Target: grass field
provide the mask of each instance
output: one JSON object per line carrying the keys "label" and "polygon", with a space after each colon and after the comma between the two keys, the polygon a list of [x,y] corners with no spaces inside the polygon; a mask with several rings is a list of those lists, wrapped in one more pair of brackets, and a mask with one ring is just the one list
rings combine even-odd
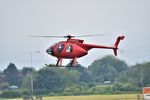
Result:
{"label": "grass field", "polygon": [[[43,100],[137,100],[137,94],[119,94],[117,95],[95,95],[81,96],[59,96],[47,97],[43,97]],[[24,100],[22,98],[18,99],[20,98],[16,99],[0,99],[1,100]],[[141,98],[141,95],[140,96]]]}

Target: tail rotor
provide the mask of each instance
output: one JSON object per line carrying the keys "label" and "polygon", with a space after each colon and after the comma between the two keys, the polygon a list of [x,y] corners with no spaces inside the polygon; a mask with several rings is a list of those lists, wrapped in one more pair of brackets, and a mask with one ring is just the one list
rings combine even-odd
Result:
{"label": "tail rotor", "polygon": [[116,55],[117,57],[118,44],[119,46],[120,40],[122,40],[126,37],[124,36],[119,36],[116,41],[114,45],[114,49],[113,49],[115,57]]}

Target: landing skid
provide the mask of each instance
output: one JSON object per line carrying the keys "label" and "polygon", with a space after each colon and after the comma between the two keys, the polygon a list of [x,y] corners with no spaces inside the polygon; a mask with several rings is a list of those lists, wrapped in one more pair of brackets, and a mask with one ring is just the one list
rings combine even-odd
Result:
{"label": "landing skid", "polygon": [[76,66],[61,66],[63,65],[59,66],[61,65],[58,66],[54,64],[45,64],[46,66],[51,67],[59,67],[57,68],[62,67],[78,67]]}
{"label": "landing skid", "polygon": [[[62,64],[62,60],[64,60],[62,58],[58,58],[56,65],[53,65],[57,67],[60,66],[61,68]],[[75,57],[71,62],[71,67],[76,67],[77,62],[75,61],[77,61],[77,57]],[[70,66],[69,65],[69,67],[70,67]]]}

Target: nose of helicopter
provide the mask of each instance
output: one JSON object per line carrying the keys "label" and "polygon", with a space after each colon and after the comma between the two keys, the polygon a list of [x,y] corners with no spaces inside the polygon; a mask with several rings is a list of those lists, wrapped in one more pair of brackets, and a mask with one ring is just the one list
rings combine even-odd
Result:
{"label": "nose of helicopter", "polygon": [[54,56],[54,49],[55,48],[51,47],[47,49],[46,52],[51,55]]}

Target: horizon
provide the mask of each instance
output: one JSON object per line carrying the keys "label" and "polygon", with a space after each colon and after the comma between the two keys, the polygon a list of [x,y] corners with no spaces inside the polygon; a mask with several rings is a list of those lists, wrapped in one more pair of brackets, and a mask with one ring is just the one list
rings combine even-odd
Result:
{"label": "horizon", "polygon": [[[129,68],[130,68],[135,65],[140,64],[149,63],[150,61],[145,61],[138,63],[132,64],[134,65],[129,65],[126,61],[115,57],[114,55],[110,54],[106,55],[104,55],[104,56],[96,59],[91,62],[90,65],[86,66],[85,66],[81,64],[79,63],[81,62],[76,62],[85,68],[87,68],[92,65],[92,63],[96,60],[100,60],[105,57],[109,56],[113,56],[114,58],[115,59],[120,60],[125,62]],[[7,68],[10,63],[15,64],[16,68],[19,70],[20,70],[25,67],[29,67],[36,69],[34,70],[38,70],[46,66],[45,64],[42,66],[38,67],[38,69],[35,68],[35,66],[31,66],[33,67],[29,66],[25,66],[21,67],[18,68],[17,64],[13,62],[12,62],[8,63],[8,64],[4,69],[0,69],[0,71],[4,71],[6,68],[7,70]],[[69,64],[68,62],[67,64]],[[115,62],[115,61],[114,60],[114,62]]]}

